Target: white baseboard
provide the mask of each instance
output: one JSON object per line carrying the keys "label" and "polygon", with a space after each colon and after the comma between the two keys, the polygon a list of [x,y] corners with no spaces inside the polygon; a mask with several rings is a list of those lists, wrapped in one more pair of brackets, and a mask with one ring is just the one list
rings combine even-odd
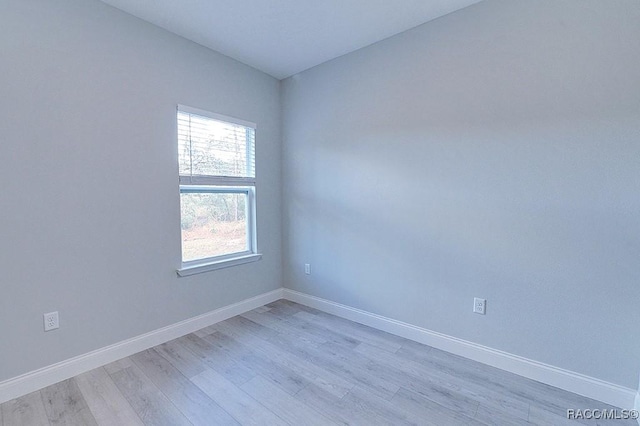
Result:
{"label": "white baseboard", "polygon": [[[382,316],[327,300],[288,289],[284,289],[284,298],[291,301],[298,303],[421,343],[461,356],[537,381],[572,392],[607,403],[620,408],[628,409],[633,406],[637,391],[598,379],[491,348]],[[640,404],[640,400],[636,399],[636,407]]]}
{"label": "white baseboard", "polygon": [[19,376],[0,383],[0,403],[5,402],[101,366],[182,336],[272,302],[283,298],[283,289],[278,289],[215,310],[156,330],[52,365]]}
{"label": "white baseboard", "polygon": [[7,401],[139,352],[256,308],[283,298],[412,340],[553,386],[604,402],[618,407],[640,409],[640,392],[598,379],[501,351],[385,317],[324,299],[287,289],[277,289],[204,314],[55,364],[0,382],[0,404]]}

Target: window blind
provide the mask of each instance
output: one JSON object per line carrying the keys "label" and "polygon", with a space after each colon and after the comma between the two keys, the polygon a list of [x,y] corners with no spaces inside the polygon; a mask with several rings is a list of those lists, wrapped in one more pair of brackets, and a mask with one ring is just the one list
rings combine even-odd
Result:
{"label": "window blind", "polygon": [[239,181],[251,184],[255,184],[255,126],[214,118],[183,110],[179,108],[177,115],[178,132],[179,172],[182,183],[195,183],[196,178],[230,178],[234,181]]}

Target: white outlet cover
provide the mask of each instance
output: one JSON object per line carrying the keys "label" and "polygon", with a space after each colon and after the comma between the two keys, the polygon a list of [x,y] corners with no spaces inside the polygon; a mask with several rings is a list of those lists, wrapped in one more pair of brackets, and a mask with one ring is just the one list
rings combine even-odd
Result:
{"label": "white outlet cover", "polygon": [[484,315],[486,314],[486,299],[478,298],[474,298],[474,301],[473,312],[476,313]]}
{"label": "white outlet cover", "polygon": [[305,274],[306,274],[310,275],[311,273],[310,264],[305,264]]}
{"label": "white outlet cover", "polygon": [[60,328],[59,327],[59,316],[57,311],[55,312],[47,313],[43,315],[44,323],[44,330],[49,331]]}

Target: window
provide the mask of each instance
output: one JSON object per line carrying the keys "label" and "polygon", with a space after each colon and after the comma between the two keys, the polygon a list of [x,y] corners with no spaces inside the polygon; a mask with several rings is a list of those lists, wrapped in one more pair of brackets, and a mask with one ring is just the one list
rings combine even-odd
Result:
{"label": "window", "polygon": [[256,236],[255,201],[255,124],[179,105],[177,112],[178,145],[182,245],[182,266],[178,275],[187,275],[258,260]]}

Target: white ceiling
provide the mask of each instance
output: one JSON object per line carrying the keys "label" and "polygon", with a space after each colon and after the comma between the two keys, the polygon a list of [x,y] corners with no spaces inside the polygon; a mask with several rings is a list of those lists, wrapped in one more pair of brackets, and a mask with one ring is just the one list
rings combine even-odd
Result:
{"label": "white ceiling", "polygon": [[446,14],[481,1],[474,0],[226,0],[101,0],[106,3],[149,22],[281,79],[394,35]]}

